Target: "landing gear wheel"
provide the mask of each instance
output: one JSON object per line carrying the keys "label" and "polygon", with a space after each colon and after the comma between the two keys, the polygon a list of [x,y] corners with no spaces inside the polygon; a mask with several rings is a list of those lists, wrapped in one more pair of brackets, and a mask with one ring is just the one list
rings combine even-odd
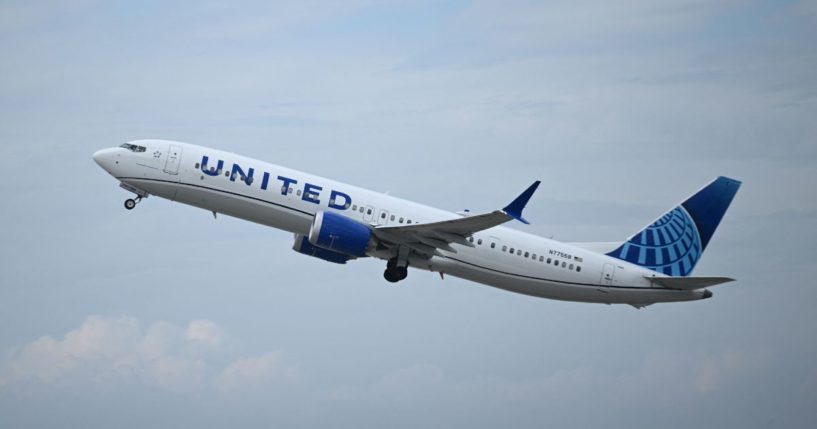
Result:
{"label": "landing gear wheel", "polygon": [[128,210],[132,210],[136,206],[137,202],[136,200],[132,199],[127,199],[124,203],[125,208]]}
{"label": "landing gear wheel", "polygon": [[400,279],[395,275],[397,274],[393,271],[395,270],[386,269],[383,274],[385,279],[389,282],[391,283],[395,283],[399,281]]}
{"label": "landing gear wheel", "polygon": [[395,283],[405,279],[407,276],[407,267],[395,267],[389,266],[384,272],[384,278],[391,283]]}

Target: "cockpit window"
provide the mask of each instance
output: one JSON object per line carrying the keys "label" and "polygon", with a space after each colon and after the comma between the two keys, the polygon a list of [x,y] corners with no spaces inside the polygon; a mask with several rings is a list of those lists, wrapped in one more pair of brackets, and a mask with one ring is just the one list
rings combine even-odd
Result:
{"label": "cockpit window", "polygon": [[146,151],[146,147],[133,144],[125,143],[120,146],[120,147],[125,148],[133,152],[144,152]]}

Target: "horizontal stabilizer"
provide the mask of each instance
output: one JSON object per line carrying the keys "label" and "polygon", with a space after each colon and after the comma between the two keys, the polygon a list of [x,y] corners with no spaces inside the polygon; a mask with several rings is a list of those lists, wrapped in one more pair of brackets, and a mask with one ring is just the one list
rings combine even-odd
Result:
{"label": "horizontal stabilizer", "polygon": [[652,282],[659,285],[670,289],[685,290],[695,290],[734,281],[735,279],[724,277],[651,277],[645,277]]}

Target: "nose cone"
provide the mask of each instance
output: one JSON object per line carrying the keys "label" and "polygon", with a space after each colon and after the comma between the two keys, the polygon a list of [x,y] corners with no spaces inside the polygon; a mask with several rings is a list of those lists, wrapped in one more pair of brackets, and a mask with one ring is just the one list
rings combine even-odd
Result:
{"label": "nose cone", "polygon": [[109,173],[113,175],[112,171],[115,164],[117,149],[113,148],[103,149],[96,152],[92,155],[93,159],[98,165]]}

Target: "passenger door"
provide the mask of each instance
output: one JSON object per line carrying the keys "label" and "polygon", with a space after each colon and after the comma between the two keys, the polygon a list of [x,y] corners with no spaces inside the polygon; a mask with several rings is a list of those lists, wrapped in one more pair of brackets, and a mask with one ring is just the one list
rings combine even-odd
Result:
{"label": "passenger door", "polygon": [[173,175],[177,175],[179,168],[182,154],[182,150],[181,146],[170,144],[168,152],[167,150],[164,172]]}
{"label": "passenger door", "polygon": [[611,285],[613,284],[616,266],[611,263],[606,263],[603,267],[602,274],[600,280],[600,285],[598,290],[605,293],[609,293]]}

